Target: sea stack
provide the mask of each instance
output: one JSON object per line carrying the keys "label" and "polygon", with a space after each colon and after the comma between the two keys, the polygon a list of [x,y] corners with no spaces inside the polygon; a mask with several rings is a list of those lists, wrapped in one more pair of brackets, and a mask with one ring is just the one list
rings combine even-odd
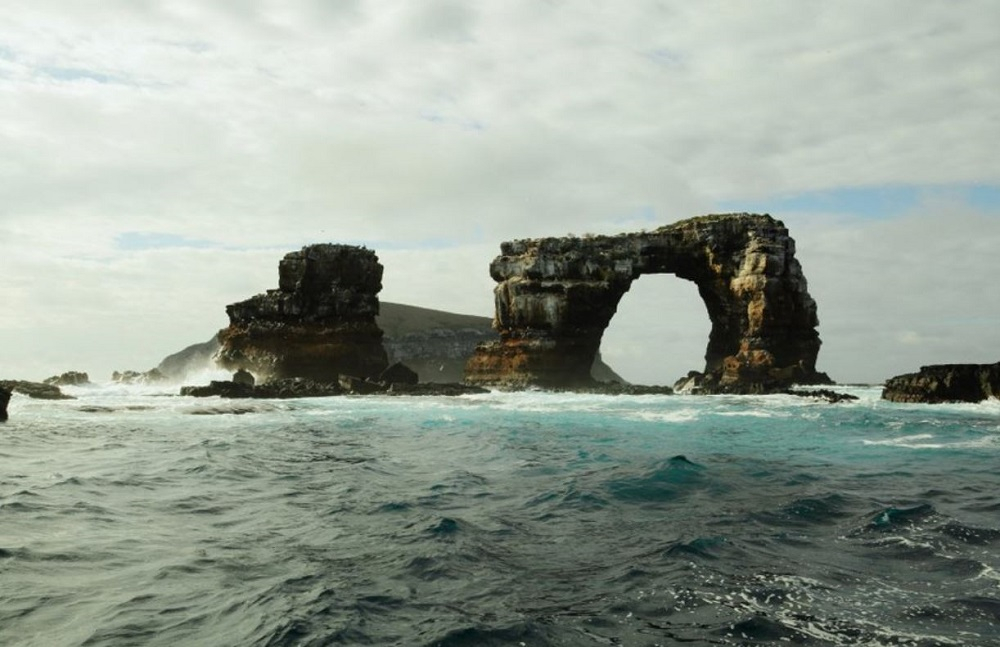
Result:
{"label": "sea stack", "polygon": [[364,378],[377,376],[388,367],[387,355],[382,343],[383,334],[375,319],[379,311],[378,293],[382,286],[383,268],[374,252],[363,247],[333,244],[316,244],[286,255],[279,263],[279,287],[226,307],[231,325],[219,333],[220,348],[215,357],[219,365],[231,371],[247,370],[260,381],[299,377],[323,383],[333,383],[343,374]]}
{"label": "sea stack", "polygon": [[[668,273],[696,283],[712,324],[703,372],[691,377],[695,391],[707,393],[765,393],[783,390],[794,384],[827,384],[830,378],[815,369],[820,343],[816,303],[807,292],[807,283],[795,254],[795,244],[784,225],[769,215],[741,214],[712,215],[689,219],[648,232],[594,236],[517,240],[501,244],[501,253],[489,267],[495,282],[495,326],[501,340],[480,345],[466,366],[467,383],[510,388],[539,387],[571,388],[592,384],[590,370],[604,331],[632,282],[645,274]],[[666,309],[666,304],[649,304],[650,308]]]}

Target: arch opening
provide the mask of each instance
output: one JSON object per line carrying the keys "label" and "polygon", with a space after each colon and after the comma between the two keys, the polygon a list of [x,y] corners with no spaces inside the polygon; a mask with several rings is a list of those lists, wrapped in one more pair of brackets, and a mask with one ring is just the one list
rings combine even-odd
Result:
{"label": "arch opening", "polygon": [[670,274],[644,274],[632,282],[629,289],[622,297],[601,339],[600,358],[626,381],[633,384],[671,385],[692,370],[702,371],[705,366],[705,353],[712,326],[706,307],[695,283]]}
{"label": "arch opening", "polygon": [[[721,393],[764,393],[783,389],[794,383],[829,383],[829,378],[814,368],[820,344],[815,303],[806,290],[806,280],[794,255],[794,243],[783,224],[764,214],[720,214],[693,218],[647,232],[620,235],[516,240],[501,244],[501,254],[490,265],[491,276],[498,284],[494,292],[496,308],[495,325],[501,340],[479,346],[466,366],[466,382],[519,388],[534,386],[562,388],[593,385],[592,364],[620,302],[636,280],[645,275],[670,274],[695,282],[702,305],[683,309],[689,313],[706,312],[711,323],[703,371],[685,381],[685,390]],[[660,336],[662,346],[670,337]]]}

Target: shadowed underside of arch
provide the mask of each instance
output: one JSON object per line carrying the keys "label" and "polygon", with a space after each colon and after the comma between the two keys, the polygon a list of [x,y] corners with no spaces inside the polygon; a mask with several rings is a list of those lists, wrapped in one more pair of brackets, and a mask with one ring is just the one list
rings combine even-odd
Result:
{"label": "shadowed underside of arch", "polygon": [[830,383],[829,377],[814,368],[820,344],[816,304],[808,294],[806,281],[795,255],[795,243],[782,223],[767,215],[725,214],[692,218],[648,232],[615,235],[518,240],[501,244],[501,254],[490,265],[491,276],[497,281],[495,325],[501,340],[480,345],[466,367],[466,382],[503,387],[571,387],[592,385],[590,369],[604,332],[631,282],[643,274],[668,273],[695,282],[712,324],[702,374],[688,374],[703,392],[761,393],[781,389],[795,383]]}

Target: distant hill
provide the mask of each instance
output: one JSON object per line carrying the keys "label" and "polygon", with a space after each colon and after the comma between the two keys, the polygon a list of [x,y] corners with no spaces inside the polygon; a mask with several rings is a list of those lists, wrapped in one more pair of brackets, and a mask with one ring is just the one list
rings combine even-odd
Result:
{"label": "distant hill", "polygon": [[[384,333],[383,343],[391,362],[401,361],[419,374],[421,382],[459,382],[463,379],[465,363],[479,343],[497,339],[490,317],[460,314],[408,305],[386,302],[381,302],[377,323]],[[186,374],[208,366],[220,345],[214,335],[210,340],[190,346],[163,359],[157,368],[167,379],[180,379]],[[626,382],[598,357],[591,370],[596,380]]]}

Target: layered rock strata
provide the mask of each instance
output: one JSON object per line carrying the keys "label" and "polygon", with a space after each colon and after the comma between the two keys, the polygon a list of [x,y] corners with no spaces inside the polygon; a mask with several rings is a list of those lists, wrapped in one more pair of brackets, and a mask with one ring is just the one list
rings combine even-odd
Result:
{"label": "layered rock strata", "polygon": [[883,399],[896,402],[916,403],[977,402],[992,398],[1000,398],[1000,362],[993,364],[950,364],[923,366],[918,372],[895,376],[885,382],[882,394]]}
{"label": "layered rock strata", "polygon": [[262,381],[294,377],[299,377],[326,383],[336,382],[340,373],[365,378],[377,375],[388,366],[387,354],[382,344],[382,332],[374,320],[379,311],[378,293],[381,289],[383,268],[374,252],[362,247],[319,243],[288,254],[279,262],[279,287],[226,307],[231,324],[218,334],[220,346],[215,359],[221,367],[231,370],[245,369]]}
{"label": "layered rock strata", "polygon": [[500,335],[499,341],[480,345],[465,369],[468,383],[505,387],[573,387],[591,384],[590,370],[604,331],[632,282],[645,274],[667,273],[695,282],[711,319],[711,330],[697,391],[759,393],[781,390],[792,384],[823,384],[831,381],[815,367],[820,344],[816,303],[808,293],[806,280],[795,254],[795,244],[784,225],[767,215],[726,214],[692,218],[648,232],[616,235],[518,240],[501,244],[501,254],[489,265],[492,278],[496,281],[494,326]]}

